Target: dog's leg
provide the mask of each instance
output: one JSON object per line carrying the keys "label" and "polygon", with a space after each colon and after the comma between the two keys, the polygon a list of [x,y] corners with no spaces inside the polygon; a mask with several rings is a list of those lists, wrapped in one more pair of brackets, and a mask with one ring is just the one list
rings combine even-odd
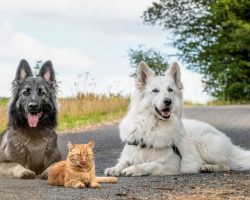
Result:
{"label": "dog's leg", "polygon": [[108,176],[121,176],[122,174],[123,169],[127,168],[130,165],[128,161],[119,161],[114,167],[108,168],[105,170],[105,175]]}
{"label": "dog's leg", "polygon": [[32,171],[23,167],[23,166],[17,163],[12,162],[6,163],[2,162],[4,163],[0,163],[0,175],[6,176],[10,178],[30,179],[36,178],[34,177],[36,176],[35,172]]}
{"label": "dog's leg", "polygon": [[61,156],[59,151],[57,147],[53,153],[50,158],[52,160],[48,161],[47,160],[46,158],[44,165],[45,165],[45,166],[49,164],[47,163],[51,163],[38,177],[41,179],[46,180],[48,177],[48,172],[53,165],[57,163],[57,162],[61,160]]}
{"label": "dog's leg", "polygon": [[38,178],[42,179],[43,180],[49,179],[48,178],[48,173],[52,166],[58,162],[54,162],[56,163],[53,163],[45,170],[39,175],[38,174]]}
{"label": "dog's leg", "polygon": [[125,146],[122,152],[118,162],[114,167],[108,168],[105,171],[105,175],[108,176],[119,176],[123,175],[122,173],[123,169],[127,168],[128,167],[133,164],[133,160],[135,160],[134,156],[138,155],[137,154],[138,148],[136,146],[130,145],[125,145]]}
{"label": "dog's leg", "polygon": [[180,169],[181,173],[185,174],[194,173],[199,173],[201,168],[202,164],[203,161],[199,159],[188,157],[189,158],[183,157],[182,158]]}
{"label": "dog's leg", "polygon": [[51,167],[52,166],[61,160],[61,157],[60,152],[57,146],[57,136],[55,132],[54,133],[51,138],[50,137],[49,143],[45,152],[44,161],[44,165],[45,169],[38,177],[41,179],[46,180],[48,177],[48,172]]}
{"label": "dog's leg", "polygon": [[206,173],[216,172],[223,171],[229,171],[230,169],[229,165],[225,163],[226,164],[208,164],[202,165],[200,171]]}
{"label": "dog's leg", "polygon": [[183,137],[181,142],[178,146],[180,153],[182,156],[181,164],[180,169],[181,173],[185,174],[194,173],[199,173],[202,165],[204,162],[201,157],[199,151],[197,151],[195,144],[187,137]]}
{"label": "dog's leg", "polygon": [[125,169],[124,169],[122,173],[126,176],[143,176],[150,175],[157,176],[172,175],[179,174],[179,167],[176,167],[179,165],[173,165],[166,163],[150,162],[146,162],[148,163],[145,163],[137,165],[133,165]]}

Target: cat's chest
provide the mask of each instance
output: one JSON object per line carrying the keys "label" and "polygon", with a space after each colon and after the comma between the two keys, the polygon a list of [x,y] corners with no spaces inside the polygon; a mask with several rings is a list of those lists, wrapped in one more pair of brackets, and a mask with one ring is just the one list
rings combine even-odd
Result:
{"label": "cat's chest", "polygon": [[83,173],[81,176],[81,181],[87,183],[89,183],[91,181],[92,177],[91,175],[87,173]]}
{"label": "cat's chest", "polygon": [[92,174],[93,173],[85,172],[74,172],[74,171],[72,172],[71,170],[70,175],[71,179],[75,179],[87,184],[94,178]]}

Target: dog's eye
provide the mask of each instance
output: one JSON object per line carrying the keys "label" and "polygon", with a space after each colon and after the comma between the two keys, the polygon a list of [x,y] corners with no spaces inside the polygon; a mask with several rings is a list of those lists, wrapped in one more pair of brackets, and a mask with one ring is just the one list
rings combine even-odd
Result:
{"label": "dog's eye", "polygon": [[168,92],[172,93],[173,91],[173,89],[169,87],[168,90]]}
{"label": "dog's eye", "polygon": [[154,93],[159,93],[159,89],[156,88],[151,91]]}
{"label": "dog's eye", "polygon": [[39,87],[38,94],[40,96],[45,96],[47,94],[40,88]]}
{"label": "dog's eye", "polygon": [[30,88],[26,89],[23,93],[24,96],[29,96],[30,94],[30,89],[28,89]]}

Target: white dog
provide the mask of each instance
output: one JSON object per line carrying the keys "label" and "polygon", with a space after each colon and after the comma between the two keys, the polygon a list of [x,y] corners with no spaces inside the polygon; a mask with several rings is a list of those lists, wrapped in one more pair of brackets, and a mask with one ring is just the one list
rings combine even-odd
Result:
{"label": "white dog", "polygon": [[167,175],[183,173],[197,173],[201,171],[211,172],[215,171],[236,170],[246,170],[250,169],[250,152],[233,145],[230,139],[223,133],[208,124],[193,120],[182,120],[182,92],[183,86],[181,80],[181,76],[180,69],[177,63],[173,63],[164,76],[155,76],[154,73],[144,61],[139,64],[137,76],[136,92],[131,102],[129,110],[127,114],[120,124],[120,136],[122,141],[126,143],[118,162],[114,167],[106,169],[105,174],[112,176],[118,176]]}

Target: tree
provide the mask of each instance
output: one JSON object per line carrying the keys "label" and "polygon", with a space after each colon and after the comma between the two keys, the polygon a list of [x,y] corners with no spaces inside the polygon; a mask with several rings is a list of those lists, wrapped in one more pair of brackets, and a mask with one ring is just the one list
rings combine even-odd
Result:
{"label": "tree", "polygon": [[136,49],[130,49],[128,52],[128,54],[130,58],[130,65],[131,63],[133,70],[134,68],[132,76],[135,76],[138,65],[141,61],[145,61],[155,72],[155,74],[159,75],[163,75],[169,65],[165,58],[159,51],[152,49],[148,49],[143,46],[140,46]]}
{"label": "tree", "polygon": [[187,64],[188,68],[197,71],[203,75],[203,82],[205,85],[205,90],[214,96],[224,100],[235,101],[250,101],[250,0],[220,0],[216,1],[208,0],[160,0],[158,3],[154,2],[143,14],[143,18],[146,23],[154,25],[157,24],[161,26],[165,29],[171,30],[173,34],[173,45],[181,52],[178,56],[183,62]]}
{"label": "tree", "polygon": [[42,64],[42,60],[38,60],[35,64],[33,68],[34,68],[35,74],[39,74],[38,73],[40,69]]}

